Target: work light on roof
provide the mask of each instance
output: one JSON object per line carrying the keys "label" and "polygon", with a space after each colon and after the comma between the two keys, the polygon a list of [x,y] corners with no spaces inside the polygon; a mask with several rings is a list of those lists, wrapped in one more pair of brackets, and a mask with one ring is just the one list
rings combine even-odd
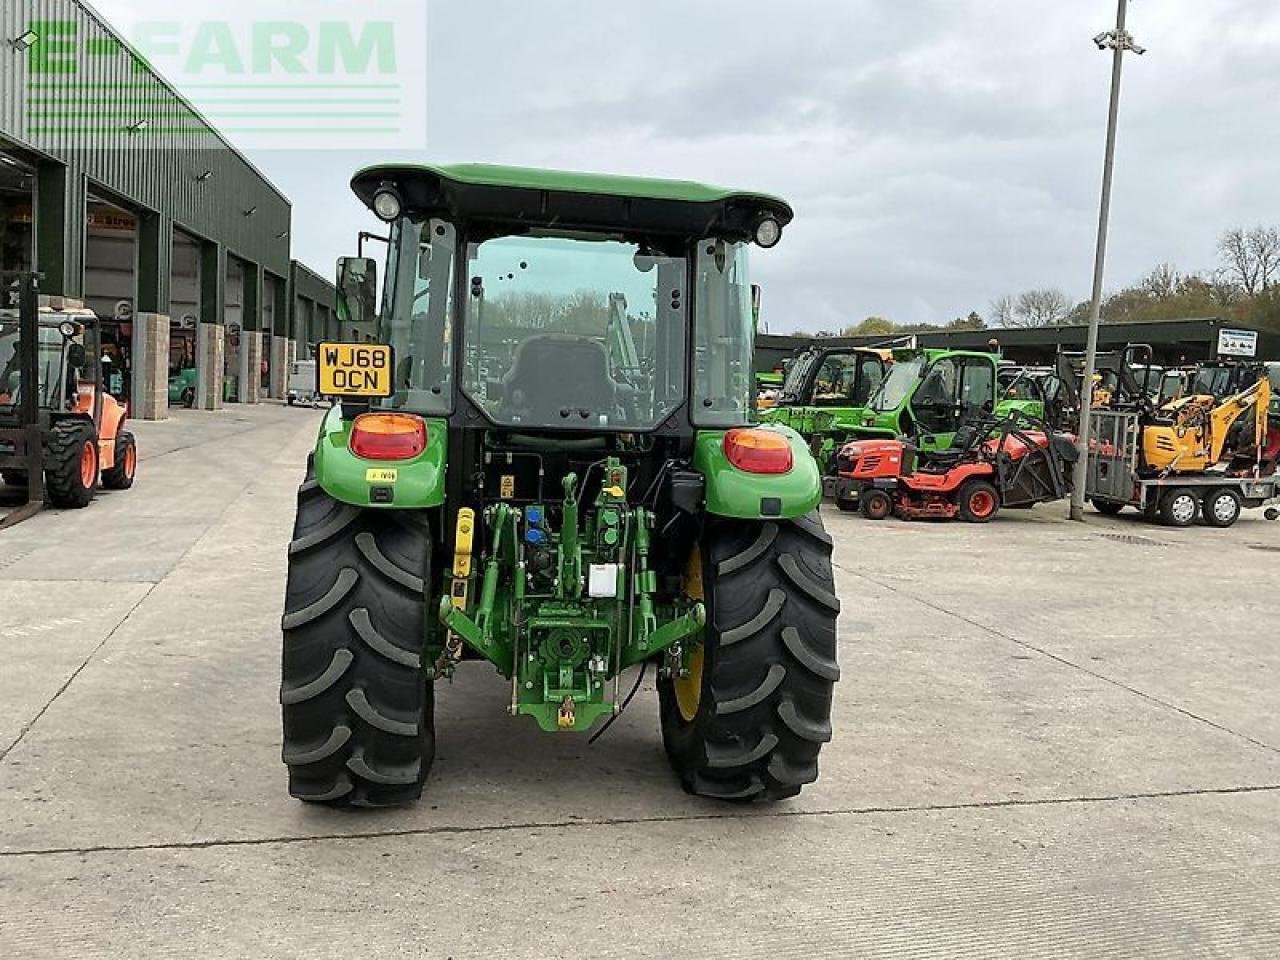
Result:
{"label": "work light on roof", "polygon": [[767,249],[776,246],[782,237],[782,225],[773,215],[765,213],[757,220],[754,235],[754,240],[761,247]]}
{"label": "work light on roof", "polygon": [[392,222],[400,217],[402,210],[402,202],[397,191],[389,187],[382,187],[374,194],[372,207],[375,213],[379,218],[387,222]]}

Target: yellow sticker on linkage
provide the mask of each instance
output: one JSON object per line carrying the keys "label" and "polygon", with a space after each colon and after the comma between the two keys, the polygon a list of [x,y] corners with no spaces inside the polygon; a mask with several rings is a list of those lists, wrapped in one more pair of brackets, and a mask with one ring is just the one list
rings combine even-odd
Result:
{"label": "yellow sticker on linkage", "polygon": [[367,469],[365,475],[367,484],[395,484],[398,478],[398,470],[394,469]]}

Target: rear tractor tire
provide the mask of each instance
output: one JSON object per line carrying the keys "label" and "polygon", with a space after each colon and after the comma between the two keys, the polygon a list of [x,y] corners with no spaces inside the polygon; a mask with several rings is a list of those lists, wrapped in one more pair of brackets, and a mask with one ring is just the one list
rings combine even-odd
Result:
{"label": "rear tractor tire", "polygon": [[699,552],[702,592],[709,612],[703,642],[695,651],[689,677],[660,677],[659,696],[664,743],[672,765],[688,793],[726,800],[778,800],[797,795],[803,785],[817,780],[819,750],[833,735],[830,722],[833,685],[840,675],[836,660],[836,622],[839,609],[832,572],[830,540],[816,511],[791,521],[714,521],[708,526]]}
{"label": "rear tractor tire", "polygon": [[294,536],[289,548],[282,658],[283,759],[289,770],[289,794],[304,801],[335,806],[383,807],[410,804],[419,797],[434,756],[433,688],[423,664],[428,586],[431,582],[431,538],[428,520],[418,511],[360,509],[332,499],[315,481],[311,470],[299,491]]}
{"label": "rear tractor tire", "polygon": [[137,455],[135,439],[130,432],[122,431],[117,436],[114,446],[114,462],[110,469],[103,471],[102,484],[104,488],[112,490],[126,490],[132,487],[136,473]]}
{"label": "rear tractor tire", "polygon": [[99,473],[97,439],[91,424],[84,420],[64,420],[55,424],[45,440],[44,461],[47,498],[54,507],[76,509],[86,507],[92,500],[99,486]]}

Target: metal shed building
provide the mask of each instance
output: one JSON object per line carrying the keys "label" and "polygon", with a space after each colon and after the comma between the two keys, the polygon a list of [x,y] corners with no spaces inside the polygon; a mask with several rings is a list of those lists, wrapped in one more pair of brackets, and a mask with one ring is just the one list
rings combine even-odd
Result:
{"label": "metal shed building", "polygon": [[[104,336],[120,376],[114,387],[130,400],[134,417],[159,417],[166,413],[170,375],[193,366],[197,369],[196,403],[213,410],[227,401],[256,402],[263,395],[283,396],[286,373],[301,334],[295,324],[305,315],[329,317],[334,303],[334,287],[290,260],[291,205],[286,197],[117,35],[91,7],[76,0],[21,0],[0,6],[0,269],[39,271],[43,296],[84,303],[103,319]],[[298,284],[299,268],[308,275],[305,285]]]}
{"label": "metal shed building", "polygon": [[[923,331],[913,334],[824,338],[823,344],[847,346],[875,346],[914,335],[921,347],[985,351],[993,338],[1004,358],[1023,364],[1052,364],[1059,349],[1083,350],[1088,328],[1077,324],[1048,327],[968,330],[964,331]],[[1130,344],[1146,344],[1152,347],[1154,362],[1164,365],[1177,365],[1218,358],[1219,332],[1224,329],[1252,329],[1220,318],[1190,318],[1181,320],[1104,324],[1099,327],[1099,349],[1118,349]],[[785,359],[815,343],[815,338],[761,334],[757,337],[756,366],[758,371],[765,372],[780,366]],[[1257,358],[1261,360],[1280,360],[1280,332],[1257,330]]]}

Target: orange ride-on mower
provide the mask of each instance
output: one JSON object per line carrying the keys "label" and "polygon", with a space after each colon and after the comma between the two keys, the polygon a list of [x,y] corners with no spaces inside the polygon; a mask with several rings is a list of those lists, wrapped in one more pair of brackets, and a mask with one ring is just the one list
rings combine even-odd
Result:
{"label": "orange ride-on mower", "polygon": [[0,479],[7,488],[26,489],[28,503],[37,504],[45,500],[57,508],[86,507],[100,487],[123,490],[132,486],[137,466],[137,453],[133,435],[124,429],[128,409],[102,388],[98,318],[88,310],[56,311],[37,307],[35,276],[29,274],[5,275],[0,303]]}
{"label": "orange ride-on mower", "polygon": [[1072,437],[1052,431],[1044,422],[1020,413],[1005,419],[982,417],[973,419],[959,430],[951,449],[923,454],[906,441],[881,439],[848,442],[838,454],[836,501],[841,510],[859,510],[865,518],[881,520],[895,514],[903,519],[959,519],[983,524],[996,516],[1001,507],[1023,508],[1064,498],[1070,491],[1071,466],[1078,454]]}

